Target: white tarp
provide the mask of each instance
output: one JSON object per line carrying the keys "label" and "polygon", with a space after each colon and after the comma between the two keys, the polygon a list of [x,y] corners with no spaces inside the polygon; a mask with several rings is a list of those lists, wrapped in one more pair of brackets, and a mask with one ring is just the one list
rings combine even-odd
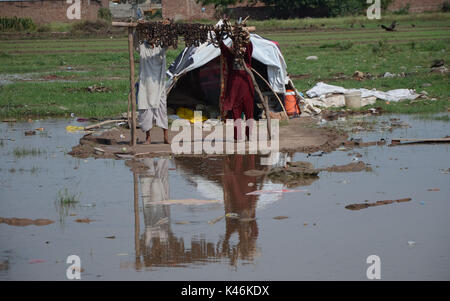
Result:
{"label": "white tarp", "polygon": [[[252,58],[256,59],[267,66],[268,80],[273,90],[279,93],[285,93],[285,86],[289,79],[287,73],[287,66],[279,48],[274,42],[263,38],[255,34],[251,34],[250,39],[253,45],[253,49]],[[177,71],[173,73],[169,71],[167,73],[169,77],[168,81],[166,83],[166,87],[170,87],[173,81],[173,78],[198,68],[206,64],[220,55],[220,49],[211,44],[205,43],[195,48],[186,48],[182,54],[183,58],[178,58],[180,64],[189,60],[189,64],[183,68],[173,68]],[[223,42],[225,45],[230,46],[232,42],[229,38]]]}
{"label": "white tarp", "polygon": [[385,92],[376,90],[376,89],[371,90],[365,89],[346,89],[342,87],[330,85],[326,84],[322,82],[319,82],[311,89],[306,92],[307,96],[311,98],[321,97],[321,96],[329,94],[343,94],[357,91],[361,92],[361,97],[364,98],[371,97],[375,97],[382,100],[395,102],[403,100],[414,100],[422,95],[416,93],[415,90],[405,89],[398,89]]}

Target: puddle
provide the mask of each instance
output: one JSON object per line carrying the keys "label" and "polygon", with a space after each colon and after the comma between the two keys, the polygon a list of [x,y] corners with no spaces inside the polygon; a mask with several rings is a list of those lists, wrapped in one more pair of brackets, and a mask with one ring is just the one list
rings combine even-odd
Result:
{"label": "puddle", "polygon": [[[83,280],[166,280],[366,280],[366,257],[375,254],[381,257],[383,280],[450,280],[450,239],[448,214],[450,210],[448,165],[449,145],[372,146],[311,156],[306,153],[281,154],[280,161],[305,161],[322,170],[316,179],[293,188],[272,181],[257,171],[263,169],[256,155],[201,158],[148,158],[141,161],[147,168],[134,174],[124,160],[75,158],[67,154],[83,134],[65,132],[66,125],[83,126],[73,119],[49,119],[31,122],[0,123],[1,148],[0,213],[1,218],[20,218],[33,221],[44,218],[56,222],[40,226],[30,224],[23,228],[0,222],[0,280],[66,280],[67,256],[76,254],[81,258]],[[395,128],[391,131],[376,130],[351,134],[351,138],[367,141],[396,138],[434,138],[449,135],[448,122],[420,120],[407,116],[384,115],[378,121],[398,118],[412,126]],[[356,161],[368,164],[372,170],[340,173],[325,170],[335,165],[343,166]],[[23,132],[43,127],[47,135],[25,136]],[[350,210],[345,207],[356,204],[365,210]],[[37,155],[24,155],[34,148]],[[412,198],[406,202],[397,201]]]}

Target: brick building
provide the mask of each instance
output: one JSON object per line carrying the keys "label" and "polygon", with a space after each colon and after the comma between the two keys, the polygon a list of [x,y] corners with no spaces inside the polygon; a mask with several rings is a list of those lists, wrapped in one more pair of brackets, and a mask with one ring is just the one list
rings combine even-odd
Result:
{"label": "brick building", "polygon": [[[215,14],[214,6],[210,5],[206,6],[197,3],[196,0],[161,0],[163,17],[172,18],[176,20],[210,19],[214,18]],[[394,0],[392,4],[389,6],[389,10],[396,11],[406,7],[409,2],[410,12],[415,13],[431,11],[439,11],[446,0]],[[271,16],[267,16],[268,11],[264,9],[264,4],[258,3],[255,5],[244,2],[233,6],[229,7],[234,14],[240,16],[251,15],[259,19],[264,19]]]}
{"label": "brick building", "polygon": [[89,20],[93,21],[97,19],[98,10],[103,7],[108,8],[109,6],[109,0],[0,0],[0,17],[30,17],[37,24],[47,23],[56,21],[61,22],[69,22],[83,20]]}
{"label": "brick building", "polygon": [[442,7],[445,0],[394,0],[392,4],[389,6],[389,10],[394,11],[396,11],[405,8],[408,4],[410,8],[409,11],[412,13],[416,13],[432,11],[439,11]]}

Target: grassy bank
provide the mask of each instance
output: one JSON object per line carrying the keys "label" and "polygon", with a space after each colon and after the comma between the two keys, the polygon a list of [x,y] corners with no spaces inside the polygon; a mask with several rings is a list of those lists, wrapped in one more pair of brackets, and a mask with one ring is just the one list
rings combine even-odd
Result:
{"label": "grassy bank", "polygon": [[[394,16],[401,23],[397,32],[388,33],[378,28],[375,23],[361,27],[354,17],[330,19],[274,20],[255,22],[259,33],[268,38],[278,41],[285,57],[289,72],[297,88],[304,92],[320,81],[349,88],[362,88],[386,90],[405,88],[428,92],[430,100],[422,102],[376,103],[388,112],[409,113],[430,113],[447,111],[449,107],[449,75],[432,73],[430,67],[435,59],[443,59],[450,63],[450,14],[431,14]],[[128,58],[127,39],[123,37],[98,36],[93,38],[83,37],[74,37],[70,39],[28,39],[0,40],[0,117],[27,118],[31,116],[67,116],[74,112],[77,116],[96,117],[113,116],[126,111],[128,91]],[[354,80],[352,76],[356,70],[373,75],[372,79]],[[167,63],[171,63],[183,47],[181,42],[179,48],[168,52]],[[105,86],[107,92],[89,92],[88,86]],[[386,72],[402,75],[394,78],[383,78]],[[314,55],[319,59],[311,62],[305,58]],[[386,16],[381,22],[390,23]],[[369,22],[366,18],[361,17],[361,21]],[[321,28],[309,28],[315,24]],[[348,27],[353,23],[353,28]]]}

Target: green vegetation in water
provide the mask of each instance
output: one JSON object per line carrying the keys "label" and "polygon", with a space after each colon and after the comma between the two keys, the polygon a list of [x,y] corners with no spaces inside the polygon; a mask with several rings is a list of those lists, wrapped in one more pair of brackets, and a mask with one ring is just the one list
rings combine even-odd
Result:
{"label": "green vegetation in water", "polygon": [[77,203],[79,203],[79,195],[77,194],[73,194],[69,193],[67,188],[66,188],[62,191],[58,191],[57,198],[57,203],[63,205],[73,205]]}
{"label": "green vegetation in water", "polygon": [[59,217],[59,221],[61,225],[63,225],[65,221],[65,219],[69,214],[70,209],[73,209],[79,202],[79,198],[80,194],[73,194],[69,193],[67,188],[64,188],[63,192],[62,190],[58,191],[57,196],[55,202],[55,206],[57,210]]}
{"label": "green vegetation in water", "polygon": [[13,154],[16,158],[20,158],[28,156],[32,156],[34,157],[44,155],[47,153],[46,150],[42,150],[38,148],[33,148],[17,147],[13,150]]}

